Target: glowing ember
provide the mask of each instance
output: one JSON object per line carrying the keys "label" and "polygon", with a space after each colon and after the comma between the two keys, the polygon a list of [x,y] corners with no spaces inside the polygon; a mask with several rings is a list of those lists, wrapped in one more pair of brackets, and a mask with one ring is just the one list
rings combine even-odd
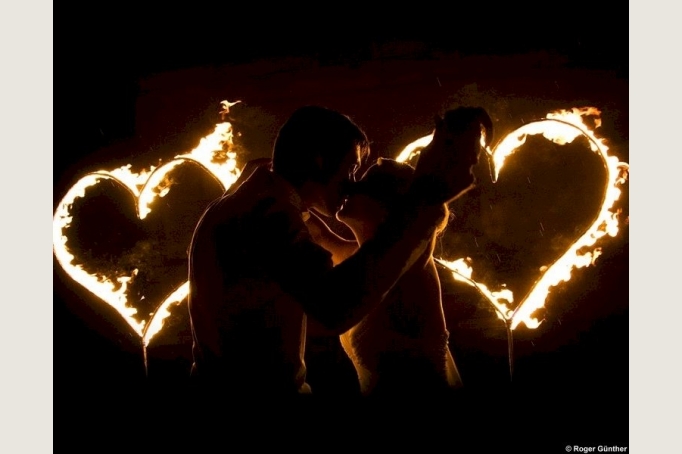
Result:
{"label": "glowing ember", "polygon": [[[549,113],[546,118],[526,124],[504,137],[492,150],[486,149],[494,164],[494,174],[493,181],[496,182],[506,159],[519,149],[529,135],[540,135],[553,142],[559,144],[570,143],[581,135],[589,138],[590,148],[602,158],[607,171],[607,179],[600,211],[587,231],[579,238],[550,266],[544,267],[545,271],[541,278],[536,282],[524,300],[512,312],[507,305],[513,301],[513,293],[507,290],[492,292],[486,286],[471,279],[473,269],[462,259],[451,261],[436,259],[451,270],[455,279],[473,286],[491,303],[501,317],[514,329],[521,323],[534,330],[541,322],[532,317],[533,312],[543,307],[551,288],[559,284],[570,280],[572,270],[592,265],[602,251],[596,246],[597,242],[605,236],[615,237],[618,232],[618,219],[619,211],[613,211],[614,205],[621,195],[620,185],[624,184],[628,177],[629,165],[608,154],[608,148],[605,144],[584,121],[585,116],[594,116],[595,129],[601,125],[599,109],[591,107],[580,109],[576,108]],[[426,136],[408,145],[399,155],[397,160],[404,161],[411,159],[432,140],[432,136]]]}
{"label": "glowing ember", "polygon": [[475,288],[492,303],[499,317],[503,320],[509,319],[512,315],[513,311],[507,304],[513,303],[513,293],[510,289],[505,289],[498,291],[490,291],[486,285],[477,282],[472,279],[473,268],[469,265],[465,259],[459,259],[455,261],[448,261],[441,259],[435,259],[440,263],[453,271],[453,276],[457,281],[465,283]]}
{"label": "glowing ember", "polygon": [[420,150],[427,146],[431,142],[433,138],[433,134],[420,138],[406,146],[401,152],[396,159],[397,161],[404,162],[409,160],[417,156],[420,152]]}
{"label": "glowing ember", "polygon": [[[155,199],[166,195],[170,189],[167,176],[170,171],[184,162],[192,162],[203,168],[221,184],[224,190],[230,187],[240,175],[235,153],[230,151],[233,137],[231,123],[223,122],[216,125],[214,131],[202,139],[197,147],[188,153],[179,155],[173,160],[159,167],[136,173],[131,170],[130,164],[111,171],[101,170],[86,175],[73,185],[60,202],[53,217],[53,247],[56,258],[66,273],[92,293],[114,308],[143,340],[144,346],[148,345],[153,336],[161,330],[164,321],[170,314],[168,310],[171,305],[179,303],[185,299],[188,293],[188,284],[184,283],[159,305],[145,327],[145,321],[139,321],[134,318],[138,311],[127,298],[127,285],[136,277],[137,269],[130,275],[117,276],[113,281],[109,278],[88,273],[82,266],[73,263],[75,258],[68,248],[65,232],[72,222],[71,207],[76,199],[84,197],[86,189],[97,184],[104,179],[113,180],[129,190],[136,199],[138,217],[143,220],[151,210]],[[223,100],[223,115],[234,104]]]}
{"label": "glowing ember", "polygon": [[143,338],[144,345],[148,345],[153,336],[160,332],[163,326],[163,322],[170,314],[169,310],[170,306],[181,302],[189,295],[189,283],[185,282],[170,295],[157,309],[151,318],[149,323],[144,331]]}

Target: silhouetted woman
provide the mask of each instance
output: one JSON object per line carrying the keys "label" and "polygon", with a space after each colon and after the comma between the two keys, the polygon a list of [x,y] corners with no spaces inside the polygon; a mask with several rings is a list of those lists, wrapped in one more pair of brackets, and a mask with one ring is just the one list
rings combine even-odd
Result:
{"label": "silhouetted woman", "polygon": [[[341,344],[355,366],[363,395],[375,397],[416,397],[444,395],[461,385],[461,380],[448,346],[448,333],[442,306],[440,282],[432,254],[437,236],[446,226],[449,213],[444,205],[442,224],[434,235],[431,246],[397,283],[382,303],[359,323],[341,336]],[[307,223],[315,240],[332,253],[335,265],[352,255],[358,247],[372,236],[389,211],[399,205],[412,179],[414,170],[410,165],[387,159],[379,159],[351,189],[351,193],[337,214],[337,218],[352,230],[357,241],[345,240],[334,233],[318,217],[312,216]]]}

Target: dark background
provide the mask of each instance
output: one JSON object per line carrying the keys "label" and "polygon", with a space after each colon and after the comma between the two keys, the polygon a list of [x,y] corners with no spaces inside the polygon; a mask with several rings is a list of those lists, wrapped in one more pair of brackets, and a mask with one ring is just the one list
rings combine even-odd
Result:
{"label": "dark background", "polygon": [[[405,144],[430,132],[433,115],[460,104],[481,105],[491,113],[499,137],[555,109],[595,105],[602,111],[603,126],[598,131],[621,161],[628,162],[628,22],[615,20],[622,12],[575,4],[558,14],[537,13],[533,8],[463,5],[461,11],[446,11],[433,7],[372,13],[349,4],[334,4],[325,21],[289,11],[271,11],[268,25],[242,4],[223,11],[193,9],[145,12],[119,6],[92,11],[72,11],[63,25],[64,34],[57,41],[56,111],[54,175],[54,204],[86,172],[134,163],[140,170],[190,150],[217,124],[220,100],[243,100],[233,111],[241,161],[268,155],[278,127],[295,108],[304,104],[323,104],[347,113],[367,131],[377,155],[394,157]],[[521,326],[514,333],[514,377],[510,382],[506,331],[486,304],[443,272],[444,306],[451,334],[451,348],[468,389],[462,400],[438,409],[456,437],[460,419],[470,412],[481,427],[509,424],[532,435],[524,446],[563,451],[565,444],[628,445],[628,244],[626,183],[621,203],[621,234],[603,242],[603,254],[592,267],[575,271],[570,285],[560,287],[549,297],[542,326],[534,331]],[[577,144],[554,154],[555,146],[530,139],[524,160],[508,164],[509,178],[492,187],[485,166],[477,169],[480,188],[451,207],[456,217],[444,242],[445,252],[458,247],[481,264],[487,282],[514,283],[520,296],[537,275],[537,267],[547,263],[590,218],[584,213],[593,201],[601,172],[599,161]],[[176,324],[148,348],[148,378],[137,338],[118,315],[71,281],[54,261],[55,381],[66,384],[56,395],[103,403],[120,388],[153,393],[183,387],[189,358],[186,320],[176,313]],[[348,369],[335,344],[327,339],[310,339],[308,357],[310,380],[322,396],[349,394]],[[182,271],[182,260],[174,256],[163,266]],[[538,237],[537,222],[553,234],[552,238]],[[122,228],[133,236],[146,230],[138,225]],[[193,223],[176,214],[180,226]],[[533,187],[522,180],[532,177]]]}

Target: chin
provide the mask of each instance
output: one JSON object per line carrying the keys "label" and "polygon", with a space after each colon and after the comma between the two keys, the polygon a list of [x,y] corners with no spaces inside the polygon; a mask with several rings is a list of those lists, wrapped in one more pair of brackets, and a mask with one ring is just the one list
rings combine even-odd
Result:
{"label": "chin", "polygon": [[343,212],[343,208],[340,209],[340,210],[336,212],[335,217],[337,220],[343,222],[345,219],[345,215]]}
{"label": "chin", "polygon": [[347,199],[344,199],[337,208],[335,212],[335,218],[340,221],[344,218],[346,218],[347,210]]}

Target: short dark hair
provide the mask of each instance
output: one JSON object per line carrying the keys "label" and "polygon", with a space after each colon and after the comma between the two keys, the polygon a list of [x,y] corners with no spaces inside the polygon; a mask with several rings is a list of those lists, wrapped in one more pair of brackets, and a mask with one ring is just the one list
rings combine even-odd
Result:
{"label": "short dark hair", "polygon": [[349,153],[359,148],[363,161],[369,157],[369,141],[364,131],[347,116],[334,110],[318,106],[304,106],[295,111],[280,129],[274,145],[272,160],[272,168],[295,187],[299,187],[307,181],[326,183],[334,175]]}

